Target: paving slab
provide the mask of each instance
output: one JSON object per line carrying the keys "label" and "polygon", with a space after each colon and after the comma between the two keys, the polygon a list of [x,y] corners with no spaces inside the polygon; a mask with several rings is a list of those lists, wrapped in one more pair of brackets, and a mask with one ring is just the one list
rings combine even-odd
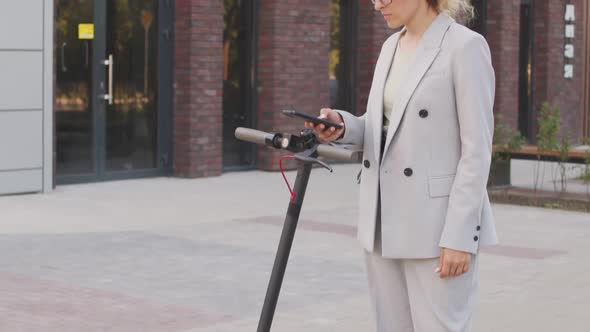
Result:
{"label": "paving slab", "polygon": [[[0,197],[0,331],[192,331],[255,331],[288,202],[288,192],[280,173],[250,171],[224,174],[220,177],[201,179],[158,178],[63,186],[48,194]],[[481,252],[480,271],[481,281],[474,331],[586,331],[590,322],[590,259],[590,214],[501,204],[492,204],[501,244]],[[335,165],[333,174],[321,169],[313,170],[276,314],[273,331],[373,331],[374,326],[361,250],[355,238],[358,191],[356,180],[358,165]],[[288,178],[293,182],[296,173],[287,172]]]}

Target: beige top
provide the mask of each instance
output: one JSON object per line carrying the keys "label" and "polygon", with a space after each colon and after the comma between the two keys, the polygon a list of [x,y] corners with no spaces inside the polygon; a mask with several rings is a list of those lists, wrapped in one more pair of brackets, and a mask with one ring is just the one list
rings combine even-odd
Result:
{"label": "beige top", "polygon": [[401,44],[398,42],[392,63],[386,81],[384,89],[383,108],[383,124],[384,130],[387,130],[394,100],[395,95],[398,88],[403,79],[408,68],[408,64],[414,54],[414,50],[406,49],[401,48]]}

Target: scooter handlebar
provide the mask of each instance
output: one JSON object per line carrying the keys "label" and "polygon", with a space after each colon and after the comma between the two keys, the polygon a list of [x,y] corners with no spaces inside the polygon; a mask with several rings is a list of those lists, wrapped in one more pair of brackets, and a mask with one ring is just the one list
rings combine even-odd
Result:
{"label": "scooter handlebar", "polygon": [[[345,161],[360,162],[362,158],[362,150],[355,147],[354,146],[350,149],[341,148],[326,144],[322,144],[317,147],[318,156],[326,159],[340,161]],[[261,145],[268,145],[272,146],[274,135],[269,133],[253,129],[240,127],[235,130],[235,138],[245,141]]]}
{"label": "scooter handlebar", "polygon": [[320,157],[331,160],[341,161],[345,161],[360,162],[362,158],[362,150],[350,150],[333,146],[323,144],[318,146],[317,150]]}
{"label": "scooter handlebar", "polygon": [[265,145],[273,139],[273,135],[265,132],[253,129],[240,127],[235,130],[235,136],[237,139],[253,143],[261,145]]}

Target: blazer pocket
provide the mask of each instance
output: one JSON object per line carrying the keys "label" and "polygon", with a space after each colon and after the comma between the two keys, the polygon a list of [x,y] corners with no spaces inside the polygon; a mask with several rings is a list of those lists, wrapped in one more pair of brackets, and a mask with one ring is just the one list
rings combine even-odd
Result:
{"label": "blazer pocket", "polygon": [[450,175],[432,176],[428,178],[428,188],[430,197],[440,197],[449,196],[455,178],[455,174],[448,174]]}

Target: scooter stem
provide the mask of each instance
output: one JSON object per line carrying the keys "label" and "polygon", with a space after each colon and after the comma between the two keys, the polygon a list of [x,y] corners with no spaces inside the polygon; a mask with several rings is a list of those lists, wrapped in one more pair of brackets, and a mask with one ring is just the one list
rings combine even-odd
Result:
{"label": "scooter stem", "polygon": [[282,283],[299,218],[306,189],[312,169],[312,163],[309,162],[299,161],[298,169],[294,187],[295,197],[294,201],[289,203],[288,209],[276,255],[261,314],[258,327],[257,332],[269,332],[271,327]]}

